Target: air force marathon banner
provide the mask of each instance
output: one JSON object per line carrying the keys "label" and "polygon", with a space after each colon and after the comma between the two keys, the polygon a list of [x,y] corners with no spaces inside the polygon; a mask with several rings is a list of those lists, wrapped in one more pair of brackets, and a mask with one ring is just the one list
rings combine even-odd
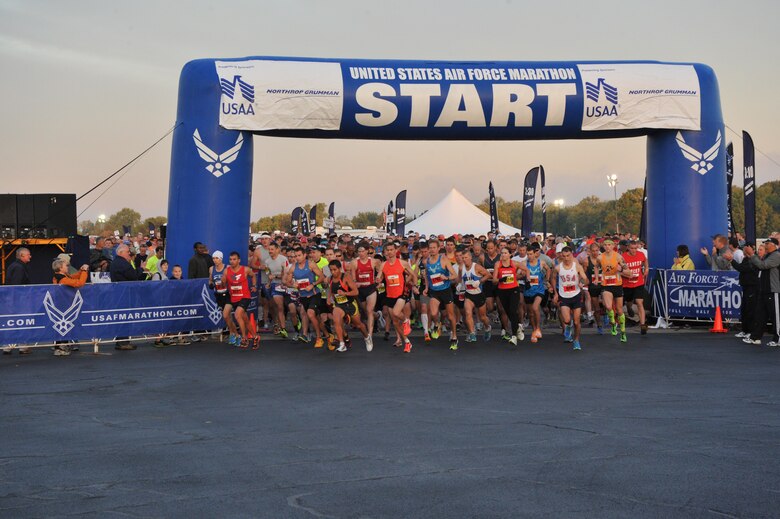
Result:
{"label": "air force marathon banner", "polygon": [[651,289],[658,315],[670,318],[695,318],[709,320],[713,319],[716,307],[720,306],[724,319],[739,320],[742,301],[742,290],[739,284],[739,273],[734,271],[672,270],[659,269],[654,271],[655,280]]}
{"label": "air force marathon banner", "polygon": [[657,129],[701,130],[700,83],[693,65],[650,63],[549,63],[500,62],[479,64],[451,62],[406,62],[402,61],[246,59],[215,62],[221,92],[219,125],[228,129],[256,131],[291,130],[339,131],[342,137],[424,139],[448,138],[458,133],[458,127],[468,126],[472,138],[497,139],[559,137],[582,131]]}
{"label": "air force marathon banner", "polygon": [[211,330],[223,327],[222,314],[205,279],[153,283],[141,282],[87,284],[79,289],[56,285],[11,286],[0,288],[0,307],[5,310],[0,319],[0,344],[26,344],[64,340],[112,339],[119,336],[138,336],[196,330]]}

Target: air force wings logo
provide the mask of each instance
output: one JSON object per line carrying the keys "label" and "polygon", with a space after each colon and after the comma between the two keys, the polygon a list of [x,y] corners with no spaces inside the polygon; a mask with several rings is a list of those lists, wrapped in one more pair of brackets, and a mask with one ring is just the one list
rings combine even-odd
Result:
{"label": "air force wings logo", "polygon": [[72,303],[68,309],[64,311],[60,311],[54,304],[50,294],[47,290],[44,300],[44,306],[48,317],[53,324],[52,328],[64,337],[68,332],[74,328],[74,323],[78,317],[83,304],[83,300],[79,291],[77,291]]}
{"label": "air force wings logo", "polygon": [[222,317],[222,313],[217,304],[212,300],[210,292],[204,284],[201,294],[209,318],[216,326]]}
{"label": "air force wings logo", "polygon": [[713,168],[712,163],[718,154],[721,143],[721,131],[718,132],[715,144],[706,151],[702,153],[687,144],[682,136],[681,132],[677,132],[676,141],[684,157],[692,162],[691,169],[702,175],[706,174]]}
{"label": "air force wings logo", "polygon": [[209,164],[204,168],[218,178],[230,171],[230,168],[226,165],[235,161],[242,146],[243,142],[243,136],[239,132],[235,145],[223,153],[218,154],[205,145],[201,138],[196,128],[193,135],[195,145],[201,158]]}

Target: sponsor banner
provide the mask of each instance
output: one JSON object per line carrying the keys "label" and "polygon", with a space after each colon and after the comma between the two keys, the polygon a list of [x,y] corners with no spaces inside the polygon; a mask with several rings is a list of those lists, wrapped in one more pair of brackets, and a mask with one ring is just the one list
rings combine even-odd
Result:
{"label": "sponsor banner", "polygon": [[743,175],[745,223],[745,240],[749,243],[756,243],[756,193],[755,170],[755,152],[753,140],[747,132],[743,130]]}
{"label": "sponsor banner", "polygon": [[547,236],[547,225],[546,206],[545,189],[546,185],[545,172],[543,166],[540,165],[540,170],[541,192],[540,190],[541,198],[542,222],[542,229],[543,237],[546,238]]}
{"label": "sponsor banner", "polygon": [[344,91],[340,64],[331,62],[258,60],[242,61],[215,61],[216,69],[219,78],[221,91],[219,124],[224,128],[257,131],[281,129],[305,130],[309,129],[338,130],[341,122]]}
{"label": "sponsor banner", "polygon": [[497,203],[493,186],[492,181],[489,184],[489,197],[490,219],[490,232],[497,233],[499,232],[499,222],[497,212]]}
{"label": "sponsor banner", "polygon": [[627,63],[623,64],[577,64],[584,98],[582,131],[605,130],[620,130],[646,128],[701,130],[701,118],[700,86],[697,73],[692,65]]}
{"label": "sponsor banner", "polygon": [[291,233],[295,235],[299,233],[301,222],[301,216],[304,210],[299,206],[294,208],[291,214]]}
{"label": "sponsor banner", "polygon": [[733,148],[733,144],[729,142],[726,148],[726,169],[727,191],[727,208],[728,230],[728,237],[735,237],[735,231],[733,223],[732,198],[733,188],[733,179],[734,175],[733,162],[734,155]]}
{"label": "sponsor banner", "polygon": [[406,204],[407,190],[403,190],[397,194],[395,205],[395,217],[394,221],[395,225],[395,233],[400,236],[405,236],[406,212]]}
{"label": "sponsor banner", "polygon": [[715,307],[720,306],[723,317],[727,319],[734,319],[739,320],[742,300],[742,290],[738,281],[738,272],[732,271],[696,271],[662,270],[668,317],[685,317],[709,319],[714,319]]}
{"label": "sponsor banner", "polygon": [[523,236],[526,237],[530,236],[533,225],[533,212],[535,199],[537,179],[541,167],[535,167],[528,171],[525,177],[523,193],[523,204],[521,228]]}
{"label": "sponsor banner", "polygon": [[196,330],[213,330],[223,327],[222,314],[215,301],[213,291],[208,288],[206,279],[163,282],[136,282],[88,284],[78,290],[62,285],[41,285],[0,287],[0,306],[3,310],[0,320],[0,344],[26,344],[64,340],[112,339],[116,337],[149,335]]}

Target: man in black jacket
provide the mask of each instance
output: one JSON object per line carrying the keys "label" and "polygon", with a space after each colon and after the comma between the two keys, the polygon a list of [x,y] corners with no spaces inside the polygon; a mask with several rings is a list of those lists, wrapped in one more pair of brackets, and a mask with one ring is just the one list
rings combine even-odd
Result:
{"label": "man in black jacket", "polygon": [[[111,281],[115,282],[138,281],[140,278],[138,269],[136,269],[131,259],[129,247],[121,243],[116,250],[116,258],[111,262],[110,271]],[[127,337],[117,337],[115,349],[120,350],[135,350],[136,346],[127,341]]]}
{"label": "man in black jacket", "polygon": [[31,259],[31,253],[29,249],[22,247],[16,250],[16,261],[10,264],[6,272],[5,281],[5,285],[25,285],[30,284],[28,265]]}
{"label": "man in black jacket", "polygon": [[193,247],[194,249],[194,254],[188,264],[188,279],[209,278],[209,268],[214,264],[206,246],[200,242],[196,242]]}
{"label": "man in black jacket", "polygon": [[[31,253],[29,249],[21,247],[16,250],[16,261],[10,264],[7,269],[5,277],[5,285],[26,285],[30,284],[28,265],[31,259]],[[19,348],[19,354],[28,354],[33,351],[29,348]],[[8,347],[3,349],[3,354],[11,354],[12,348]]]}
{"label": "man in black jacket", "polygon": [[[759,294],[759,286],[758,269],[752,265],[750,261],[744,261],[738,262],[734,255],[734,250],[725,257],[730,257],[732,267],[739,272],[739,283],[742,289],[743,294],[740,312],[741,331],[735,337],[742,338],[749,337],[755,314],[756,307]],[[750,247],[754,244],[746,244]]]}

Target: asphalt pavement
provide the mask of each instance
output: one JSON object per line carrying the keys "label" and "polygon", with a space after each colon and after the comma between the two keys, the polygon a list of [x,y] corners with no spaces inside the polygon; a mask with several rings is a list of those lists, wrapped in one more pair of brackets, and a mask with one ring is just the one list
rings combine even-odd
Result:
{"label": "asphalt pavement", "polygon": [[258,351],[241,350],[216,342],[156,349],[146,343],[130,353],[104,349],[109,355],[76,354],[57,358],[47,351],[0,357],[0,482],[0,517],[438,518],[593,517],[777,517],[780,506],[780,350],[745,345],[733,337],[702,332],[652,331],[646,337],[631,329],[628,344],[586,331],[581,352],[573,352],[557,332],[550,330],[538,345],[525,341],[515,348],[497,341],[463,344],[456,354],[450,352],[445,338],[426,345],[417,336],[412,354],[404,354],[379,337],[371,354],[355,335],[353,350],[340,354],[289,341],[265,340]]}

